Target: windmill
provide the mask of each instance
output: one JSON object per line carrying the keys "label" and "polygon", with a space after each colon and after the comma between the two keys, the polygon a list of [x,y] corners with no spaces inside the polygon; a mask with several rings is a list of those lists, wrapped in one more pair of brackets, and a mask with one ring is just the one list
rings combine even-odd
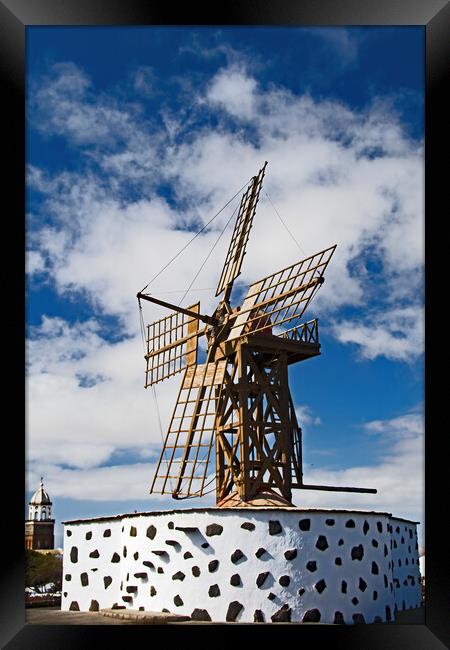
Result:
{"label": "windmill", "polygon": [[[324,281],[324,273],[337,245],[332,246],[251,284],[241,304],[233,307],[230,302],[233,285],[240,272],[266,169],[267,161],[243,193],[234,229],[215,295],[220,300],[212,315],[202,315],[198,302],[186,308],[174,305],[143,292],[137,294],[138,300],[146,300],[174,311],[146,327],[146,388],[183,371],[180,388],[151,487],[150,493],[170,494],[177,499],[202,496],[214,478],[208,481],[208,469],[215,459],[216,502],[219,506],[248,503],[262,494],[276,496],[281,503],[291,505],[292,489],[308,489],[376,493],[368,488],[309,485],[303,482],[302,459],[302,433],[297,420],[288,381],[288,366],[321,354],[317,319],[302,323],[300,318]],[[204,336],[206,340],[206,361],[198,364],[199,339]]]}

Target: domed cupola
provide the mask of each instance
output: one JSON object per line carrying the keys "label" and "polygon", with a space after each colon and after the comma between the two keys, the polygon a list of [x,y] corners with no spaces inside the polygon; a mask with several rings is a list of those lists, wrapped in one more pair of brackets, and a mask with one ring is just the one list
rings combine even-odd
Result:
{"label": "domed cupola", "polygon": [[29,503],[29,520],[47,520],[51,519],[51,509],[52,503],[48,494],[44,489],[43,484],[43,480],[42,476],[40,486],[33,495]]}

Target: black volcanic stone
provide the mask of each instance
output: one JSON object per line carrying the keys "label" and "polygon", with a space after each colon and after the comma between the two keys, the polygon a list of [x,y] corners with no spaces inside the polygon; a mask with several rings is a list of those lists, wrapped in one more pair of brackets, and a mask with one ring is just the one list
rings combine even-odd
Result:
{"label": "black volcanic stone", "polygon": [[351,551],[351,556],[352,560],[357,560],[361,561],[364,555],[364,550],[362,545],[360,543],[360,545],[353,547]]}
{"label": "black volcanic stone", "polygon": [[219,565],[219,560],[215,559],[217,560],[214,560],[210,561],[208,566],[209,572],[215,572],[217,569]]}
{"label": "black volcanic stone", "polygon": [[155,568],[154,564],[150,561],[143,561],[142,564],[148,567],[152,570],[156,569]]}
{"label": "black volcanic stone", "polygon": [[237,564],[241,559],[245,558],[245,556],[243,552],[239,549],[236,549],[231,556],[231,558],[230,558],[232,563]]}
{"label": "black volcanic stone", "polygon": [[163,550],[152,550],[151,552],[156,555],[162,557],[168,557],[168,555],[167,551]]}
{"label": "black volcanic stone", "polygon": [[178,606],[182,606],[184,604],[183,601],[179,595],[176,595],[173,600],[175,605]]}
{"label": "black volcanic stone", "polygon": [[373,600],[377,600],[378,598],[378,594],[376,590],[374,591],[373,592]]}
{"label": "black volcanic stone", "polygon": [[130,585],[126,587],[127,594],[128,593],[133,593],[137,592],[137,586],[131,585]]}
{"label": "black volcanic stone", "polygon": [[316,547],[317,548],[322,551],[326,550],[328,547],[329,546],[327,540],[325,536],[321,535],[317,538]]}
{"label": "black volcanic stone", "polygon": [[200,575],[200,570],[198,566],[193,566],[191,570],[194,577],[199,577]]}
{"label": "black volcanic stone", "polygon": [[317,609],[313,609],[306,611],[306,612],[303,617],[302,621],[305,622],[319,622],[321,617],[320,611]]}
{"label": "black volcanic stone", "polygon": [[286,575],[284,575],[279,578],[279,584],[284,587],[285,587],[289,586],[290,582],[290,577]]}
{"label": "black volcanic stone", "polygon": [[91,605],[90,603],[89,611],[95,611],[95,612],[99,611],[99,605],[98,601],[95,600],[91,600]]}
{"label": "black volcanic stone", "polygon": [[365,620],[363,614],[359,613],[355,613],[352,617],[355,624],[358,624],[365,623]]}
{"label": "black volcanic stone", "polygon": [[174,528],[174,524],[171,520],[171,522],[168,522],[168,527],[169,529],[173,529]]}
{"label": "black volcanic stone", "polygon": [[150,596],[155,596],[157,592],[154,586],[151,586],[150,591]]}
{"label": "black volcanic stone", "polygon": [[192,553],[188,551],[184,553],[184,556],[183,554],[184,559],[188,559],[193,557]]}
{"label": "black volcanic stone", "polygon": [[354,597],[351,602],[356,606],[358,603],[359,602],[357,598],[355,597]]}
{"label": "black volcanic stone", "polygon": [[71,574],[66,574],[65,576],[65,580],[68,581],[72,580],[71,579]]}
{"label": "black volcanic stone", "polygon": [[349,519],[346,523],[345,526],[348,528],[355,528],[355,523],[353,519]]}
{"label": "black volcanic stone", "polygon": [[82,586],[88,586],[89,582],[88,575],[86,572],[82,572],[84,573],[81,573],[80,578]]}
{"label": "black volcanic stone", "polygon": [[364,579],[360,577],[359,582],[359,588],[363,593],[366,590],[367,586],[367,584],[364,580]]}
{"label": "black volcanic stone", "polygon": [[104,586],[106,590],[108,587],[112,582],[112,578],[109,576],[104,576],[103,580],[104,582]]}
{"label": "black volcanic stone", "polygon": [[305,531],[310,531],[311,521],[308,517],[308,519],[303,519],[299,521],[299,526],[300,530]]}
{"label": "black volcanic stone", "polygon": [[269,523],[269,534],[272,535],[276,535],[281,533],[282,531],[282,527],[279,521],[275,520],[270,520]]}
{"label": "black volcanic stone", "polygon": [[127,555],[127,548],[125,545],[123,548],[123,557],[125,558]]}
{"label": "black volcanic stone", "polygon": [[263,585],[269,574],[269,572],[264,572],[259,574],[256,580],[256,584],[259,589],[262,585]]}
{"label": "black volcanic stone", "polygon": [[258,559],[263,556],[263,555],[267,553],[266,549],[265,549],[261,547],[256,551],[255,555]]}
{"label": "black volcanic stone", "polygon": [[209,588],[208,595],[211,597],[216,597],[220,596],[220,590],[218,585],[216,584],[209,586]]}
{"label": "black volcanic stone", "polygon": [[199,609],[195,608],[191,614],[191,620],[202,621],[211,621],[211,618],[207,610],[203,609]]}
{"label": "black volcanic stone", "polygon": [[134,573],[134,577],[141,579],[146,579],[148,577],[146,572],[136,572],[138,573]]}
{"label": "black volcanic stone", "polygon": [[372,565],[371,570],[372,574],[377,575],[379,574],[378,564],[377,566],[376,562],[372,562]]}
{"label": "black volcanic stone", "polygon": [[179,571],[172,576],[172,580],[178,580],[182,581],[185,579],[185,575],[183,572]]}
{"label": "black volcanic stone", "polygon": [[86,540],[90,540],[92,537],[92,532],[90,531],[88,532],[87,532],[85,536]]}
{"label": "black volcanic stone", "polygon": [[106,537],[110,537],[111,535],[111,530],[109,529],[105,529],[103,533],[103,536]]}
{"label": "black volcanic stone", "polygon": [[133,555],[134,560],[138,560],[139,556],[139,553],[136,551]]}
{"label": "black volcanic stone", "polygon": [[378,547],[378,543],[377,540],[373,539],[372,538],[371,544],[372,542],[372,546],[376,548]]}
{"label": "black volcanic stone", "polygon": [[80,611],[80,609],[77,601],[72,601],[69,608],[70,611]]}
{"label": "black volcanic stone", "polygon": [[72,531],[68,530],[66,532],[67,536],[71,536],[72,535]]}
{"label": "black volcanic stone", "polygon": [[284,604],[278,611],[274,613],[271,617],[272,622],[290,622],[291,620],[291,609],[288,604]]}
{"label": "black volcanic stone", "polygon": [[344,545],[344,540],[342,539],[340,539],[338,543],[339,547],[340,546]]}
{"label": "black volcanic stone", "polygon": [[120,557],[118,553],[114,552],[112,557],[111,560],[112,563],[116,563],[120,562]]}
{"label": "black volcanic stone", "polygon": [[71,549],[70,554],[70,558],[72,563],[77,563],[78,561],[78,548],[75,546],[74,545]]}
{"label": "black volcanic stone", "polygon": [[151,525],[147,528],[146,535],[146,536],[153,540],[156,534],[157,530],[155,526]]}
{"label": "black volcanic stone", "polygon": [[335,613],[334,620],[334,624],[344,624],[345,622],[343,616],[343,615],[340,611],[336,611]]}
{"label": "black volcanic stone", "polygon": [[122,600],[125,602],[132,603],[133,601],[133,600],[132,596],[122,596]]}
{"label": "black volcanic stone", "polygon": [[316,561],[310,561],[306,564],[306,568],[311,572],[313,572],[317,570],[317,565]]}
{"label": "black volcanic stone", "polygon": [[241,583],[241,578],[239,574],[233,574],[230,579],[230,584],[233,586],[241,586],[242,582]]}
{"label": "black volcanic stone", "polygon": [[264,615],[262,611],[262,610],[257,609],[254,613],[254,622],[264,622]]}
{"label": "black volcanic stone", "polygon": [[319,594],[323,592],[325,590],[326,586],[325,580],[322,579],[319,581],[314,585]]}
{"label": "black volcanic stone", "polygon": [[335,563],[337,566],[341,566],[342,564],[342,559],[340,557],[336,557],[335,559]]}
{"label": "black volcanic stone", "polygon": [[304,588],[300,588],[298,591],[298,595],[301,596],[305,593],[305,589]]}
{"label": "black volcanic stone", "polygon": [[89,557],[94,558],[98,558],[99,556],[99,552],[97,549],[93,551],[89,554]]}
{"label": "black volcanic stone", "polygon": [[201,546],[201,547],[206,549],[207,548],[210,546],[208,542],[204,542],[206,543],[202,543]]}
{"label": "black volcanic stone", "polygon": [[268,599],[272,601],[273,600],[277,597],[276,596],[274,593],[270,592],[267,597]]}
{"label": "black volcanic stone", "polygon": [[325,524],[329,526],[333,526],[335,524],[335,520],[331,518],[327,519],[326,518]]}
{"label": "black volcanic stone", "polygon": [[176,549],[181,549],[181,545],[179,542],[172,540],[165,540],[165,543],[170,546],[174,547]]}
{"label": "black volcanic stone", "polygon": [[384,557],[387,557],[388,555],[388,549],[386,545],[384,545]]}
{"label": "black volcanic stone", "polygon": [[381,522],[377,522],[377,528],[379,533],[382,533],[383,527],[382,529],[382,524]]}
{"label": "black volcanic stone", "polygon": [[363,526],[363,531],[365,536],[370,528],[369,524],[368,524],[367,520],[365,520]]}
{"label": "black volcanic stone", "polygon": [[341,592],[345,594],[347,593],[347,583],[344,579],[341,583]]}
{"label": "black volcanic stone", "polygon": [[206,528],[206,535],[210,537],[211,536],[221,535],[223,531],[223,526],[222,526],[218,524],[214,523],[209,525]]}
{"label": "black volcanic stone", "polygon": [[227,622],[231,622],[235,621],[237,617],[242,610],[243,609],[243,605],[237,601],[232,601],[229,605],[226,616],[226,620]]}
{"label": "black volcanic stone", "polygon": [[253,531],[255,529],[255,525],[253,523],[249,522],[244,522],[241,526],[242,529],[245,529],[249,531]]}
{"label": "black volcanic stone", "polygon": [[136,527],[132,526],[130,528],[130,536],[135,537],[137,536],[137,531]]}
{"label": "black volcanic stone", "polygon": [[287,560],[294,560],[297,555],[297,549],[291,549],[286,551],[285,551],[284,555]]}

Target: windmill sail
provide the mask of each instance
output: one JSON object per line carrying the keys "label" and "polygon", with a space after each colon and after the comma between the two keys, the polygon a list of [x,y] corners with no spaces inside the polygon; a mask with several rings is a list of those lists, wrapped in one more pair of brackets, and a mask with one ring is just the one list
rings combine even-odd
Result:
{"label": "windmill sail", "polygon": [[150,491],[163,494],[168,493],[187,496],[199,496],[203,493],[215,430],[216,403],[220,388],[223,383],[226,366],[226,359],[215,363],[206,363],[186,368],[176,404],[165,440],[155,476]]}
{"label": "windmill sail", "polygon": [[252,223],[258,201],[267,162],[259,172],[258,175],[253,177],[246,191],[242,197],[238,215],[228,251],[216,292],[216,297],[233,284],[234,280],[239,276]]}
{"label": "windmill sail", "polygon": [[275,326],[299,320],[319,287],[323,282],[323,274],[337,246],[333,246],[263,279],[251,285],[231,329],[228,339],[232,340],[249,333],[272,333]]}
{"label": "windmill sail", "polygon": [[[182,371],[187,366],[196,365],[197,359],[198,338],[202,333],[198,327],[199,322],[195,317],[174,311],[166,317],[147,325],[146,356],[145,386],[146,388]],[[199,302],[189,307],[190,312],[199,313],[200,304]]]}

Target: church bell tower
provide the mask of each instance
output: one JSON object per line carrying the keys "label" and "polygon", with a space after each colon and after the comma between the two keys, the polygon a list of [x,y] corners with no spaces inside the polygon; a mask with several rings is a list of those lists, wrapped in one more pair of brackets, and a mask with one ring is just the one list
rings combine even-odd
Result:
{"label": "church bell tower", "polygon": [[46,550],[54,548],[54,527],[55,521],[51,516],[52,503],[48,494],[44,489],[42,476],[40,486],[33,495],[29,503],[29,511],[28,518],[25,523],[25,548],[35,550]]}

